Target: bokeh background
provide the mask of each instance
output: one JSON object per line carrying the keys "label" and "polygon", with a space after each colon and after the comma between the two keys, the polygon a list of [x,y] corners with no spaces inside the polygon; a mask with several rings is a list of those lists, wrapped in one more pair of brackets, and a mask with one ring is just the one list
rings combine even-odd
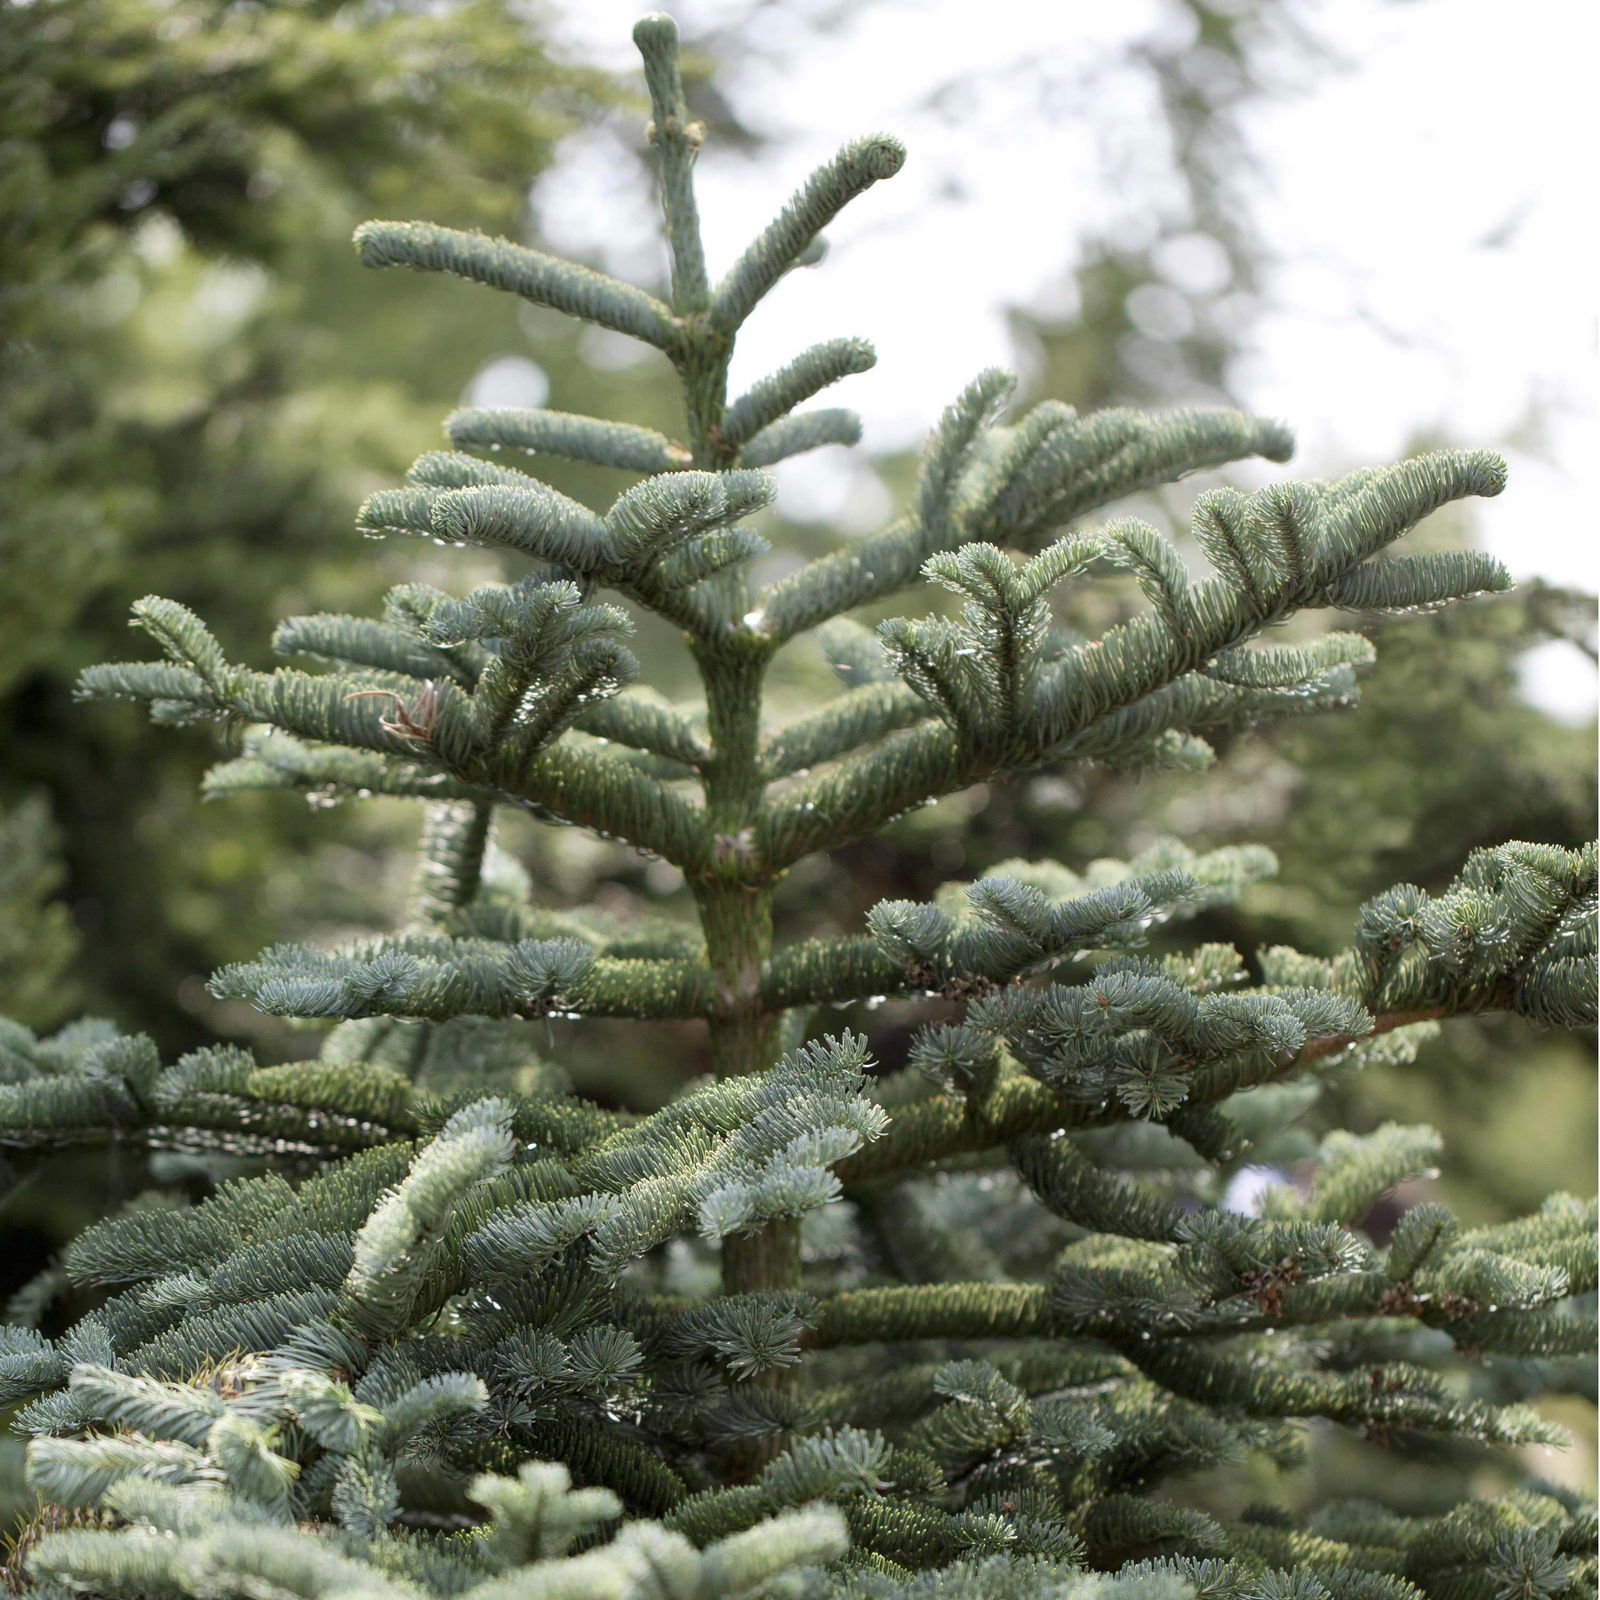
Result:
{"label": "bokeh background", "polygon": [[[1576,844],[1594,832],[1594,522],[1581,482],[1595,443],[1594,253],[1584,235],[1594,27],[1567,1],[1337,0],[1121,0],[1096,6],[1003,0],[680,0],[690,102],[709,126],[700,187],[713,269],[730,258],[809,168],[850,135],[887,128],[912,148],[906,171],[842,217],[822,266],[793,276],[743,340],[736,387],[823,336],[869,336],[881,363],[839,396],[865,416],[865,444],[784,463],[770,572],[882,525],[906,491],[926,427],[978,368],[1013,366],[1028,400],[1051,395],[1078,405],[1230,403],[1287,417],[1303,440],[1294,474],[1319,477],[1443,444],[1494,445],[1512,462],[1505,496],[1428,522],[1418,544],[1488,544],[1521,580],[1511,596],[1385,627],[1359,710],[1238,740],[1202,779],[1079,773],[961,794],[791,878],[781,912],[793,932],[857,925],[866,907],[1026,853],[1081,864],[1173,832],[1199,848],[1257,839],[1279,852],[1281,875],[1185,936],[1336,950],[1361,899],[1401,879],[1439,888],[1471,848],[1515,838]],[[607,335],[428,276],[362,274],[347,241],[360,219],[415,216],[510,234],[658,287],[665,275],[624,0],[14,0],[0,6],[0,472],[0,1012],[41,1031],[92,1013],[153,1034],[165,1056],[228,1038],[278,1061],[314,1052],[317,1035],[208,997],[207,974],[278,939],[337,939],[390,924],[404,899],[416,814],[398,801],[324,812],[284,794],[200,804],[196,787],[219,742],[193,730],[149,730],[129,708],[73,703],[78,669],[130,653],[127,604],[156,591],[200,611],[235,659],[267,666],[272,623],[301,610],[368,610],[398,580],[460,588],[501,574],[488,556],[363,542],[351,525],[361,495],[395,481],[456,404],[546,404],[674,430],[676,396],[665,363]],[[1440,1125],[1450,1154],[1433,1188],[1474,1222],[1517,1214],[1553,1188],[1594,1191],[1594,1044],[1492,1019],[1455,1025],[1412,1066],[1345,1084],[1320,1114],[1362,1129],[1391,1118]],[[17,1158],[0,1175],[7,1287],[44,1265],[62,1240],[143,1186],[148,1157],[128,1150]],[[550,901],[688,912],[674,871],[531,823],[502,833],[503,852]],[[556,1024],[539,1042],[591,1094],[640,1106],[659,1103],[702,1067],[695,1029]],[[639,638],[649,683],[687,693],[686,663],[668,634]],[[1592,1410],[1570,1401],[1579,1448],[1537,1469],[1580,1483],[1593,1475]],[[825,664],[796,650],[774,683],[797,706],[825,689]],[[1187,504],[1211,476],[1127,507],[1181,536]],[[886,1063],[903,1052],[915,1015],[890,1006],[865,1019]],[[551,466],[553,483],[602,502],[622,485],[608,470]]]}

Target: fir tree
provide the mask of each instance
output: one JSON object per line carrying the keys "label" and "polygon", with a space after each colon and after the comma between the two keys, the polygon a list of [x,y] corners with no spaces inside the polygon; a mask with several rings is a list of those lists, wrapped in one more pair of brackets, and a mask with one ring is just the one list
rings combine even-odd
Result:
{"label": "fir tree", "polygon": [[[0,1359],[44,1508],[16,1561],[41,1596],[646,1597],[1490,1597],[1594,1594],[1594,1508],[1546,1483],[1416,1516],[1367,1501],[1213,1516],[1184,1501],[1184,1483],[1231,1460],[1294,1461],[1313,1418],[1368,1436],[1494,1450],[1560,1439],[1530,1406],[1477,1398],[1463,1374],[1487,1361],[1530,1396],[1569,1384],[1593,1343],[1594,1206],[1560,1195],[1522,1221],[1465,1231],[1442,1206],[1414,1206],[1381,1243],[1361,1227],[1379,1197],[1440,1159],[1430,1130],[1391,1125],[1306,1148],[1295,1126],[1326,1081],[1405,1062],[1442,1019],[1495,1010],[1563,1028],[1594,1019],[1596,852],[1517,843],[1475,851],[1443,894],[1403,884],[1367,903],[1338,956],[1153,943],[1152,929],[1229,901],[1274,865],[1266,851],[1156,844],[1128,861],[1014,862],[925,902],[882,902],[853,938],[774,942],[774,897],[787,870],[963,787],[1075,762],[1202,771],[1208,730],[1350,705],[1371,645],[1356,632],[1259,638],[1304,611],[1406,614],[1508,586],[1481,554],[1391,555],[1390,546],[1439,506],[1504,484],[1488,452],[1437,453],[1337,480],[1200,496],[1193,531],[1215,574],[1198,580],[1152,527],[1084,520],[1129,493],[1251,455],[1288,456],[1281,425],[1227,411],[1076,413],[1053,400],[1002,422],[1011,380],[985,371],[943,413],[906,513],[886,531],[751,591],[773,462],[859,435],[850,412],[806,403],[874,358],[862,340],[827,340],[730,402],[726,374],[739,327],[845,205],[903,163],[893,138],[862,138],[816,172],[715,285],[702,254],[691,173],[702,132],[685,107],[669,18],[639,23],[673,275],[670,300],[508,242],[421,223],[367,223],[356,236],[365,263],[453,274],[631,336],[665,355],[683,381],[685,437],[550,411],[457,411],[440,450],[360,509],[363,530],[508,551],[524,575],[456,597],[416,583],[392,590],[382,617],[291,617],[275,643],[315,668],[239,668],[192,612],[156,597],[134,607],[165,659],[91,668],[84,692],[143,700],[162,724],[212,719],[246,730],[209,787],[417,797],[427,812],[409,923],[391,937],[333,950],[286,945],[216,974],[213,989],[275,1015],[334,1021],[317,1060],[269,1067],[226,1047],[163,1063],[150,1041],[89,1020],[46,1039],[6,1029],[0,1125],[14,1147],[138,1139],[162,1150],[263,1160],[192,1207],[155,1192],[89,1230],[12,1305]],[[490,849],[497,807],[619,839],[684,871],[699,927],[530,905]],[[708,1076],[659,1111],[642,1115],[577,1096],[534,1051],[540,1021],[557,1015],[703,1022]],[[902,1073],[876,1073],[870,1041],[818,1013],[890,995],[940,1001]],[[680,629],[705,688],[698,708],[632,686],[631,606]],[[762,718],[763,679],[777,651],[820,642],[844,683],[834,700],[777,729]],[[605,465],[637,479],[599,511],[507,462],[545,454]],[[1131,573],[1149,608],[1091,638],[1067,624],[1074,588]],[[1248,1216],[1221,1204],[1238,1168],[1308,1154],[1314,1178],[1271,1188]],[[923,580],[954,600],[870,632],[845,618]],[[107,1291],[56,1339],[39,1330],[65,1283]]]}

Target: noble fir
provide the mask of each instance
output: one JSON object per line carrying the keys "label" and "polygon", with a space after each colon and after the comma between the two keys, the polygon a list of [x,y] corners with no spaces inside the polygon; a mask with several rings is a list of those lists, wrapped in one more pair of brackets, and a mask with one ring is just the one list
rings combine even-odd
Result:
{"label": "noble fir", "polygon": [[[643,342],[682,379],[683,437],[554,410],[464,409],[447,420],[449,443],[360,509],[363,530],[507,551],[518,577],[458,595],[404,583],[377,617],[291,617],[274,642],[309,667],[235,667],[196,615],[156,597],[134,607],[163,658],[90,669],[83,691],[145,701],[157,723],[212,719],[245,731],[209,787],[415,797],[424,810],[417,885],[403,929],[344,949],[283,946],[215,975],[212,991],[284,1017],[332,1020],[316,1060],[264,1067],[233,1046],[162,1062],[149,1041],[88,1020],[45,1040],[6,1025],[0,1121],[7,1144],[40,1150],[115,1140],[257,1164],[192,1205],[156,1191],[91,1228],[11,1304],[0,1364],[42,1508],[12,1558],[16,1580],[41,1597],[628,1597],[1260,1597],[1475,1600],[1595,1594],[1594,1507],[1550,1482],[1421,1512],[1355,1499],[1208,1511],[1195,1487],[1224,1465],[1269,1484],[1332,1428],[1427,1463],[1562,1438],[1527,1401],[1592,1383],[1595,1208],[1561,1195],[1521,1221],[1469,1230],[1437,1204],[1413,1205],[1385,1235],[1362,1229],[1378,1198],[1441,1159],[1426,1127],[1309,1138],[1300,1125],[1327,1081],[1400,1067],[1446,1018],[1497,1010],[1560,1029],[1594,1021],[1596,853],[1514,843],[1473,853],[1443,894],[1403,884],[1369,901],[1338,956],[1185,944],[1167,929],[1272,872],[1265,850],[1158,843],[1127,862],[1012,861],[923,902],[881,902],[852,935],[798,940],[774,930],[774,896],[790,868],[968,786],[1086,762],[1203,772],[1207,731],[1349,706],[1372,650],[1361,633],[1297,630],[1288,644],[1261,638],[1301,612],[1417,613],[1509,586],[1483,554],[1390,552],[1432,510],[1503,488],[1503,463],[1485,451],[1434,453],[1330,481],[1201,494],[1191,530],[1212,571],[1198,578],[1153,527],[1095,515],[1129,494],[1249,456],[1288,457],[1281,425],[1226,410],[1078,414],[1052,399],[1012,413],[1008,375],[981,372],[937,420],[907,508],[886,530],[754,587],[772,463],[860,436],[854,416],[812,398],[874,359],[862,340],[828,339],[732,399],[726,377],[740,327],[845,205],[901,168],[891,137],[847,144],[714,283],[702,251],[692,174],[702,132],[686,110],[670,18],[639,23],[672,276],[668,299],[512,243],[420,223],[370,222],[355,237],[363,262],[463,277]],[[497,809],[614,838],[682,870],[698,926],[537,905],[487,862]],[[552,1015],[702,1022],[706,1076],[651,1114],[601,1107],[538,1060]],[[638,689],[627,637],[639,609],[678,629],[704,689],[696,706]],[[781,649],[824,650],[844,681],[830,701],[776,727],[763,713],[764,675]],[[893,1074],[835,1013],[877,996],[943,1001]],[[543,454],[614,468],[630,481],[604,509],[562,495],[525,469]],[[1075,596],[1119,575],[1137,580],[1140,609],[1092,637],[1072,628]],[[1311,1169],[1268,1188],[1248,1214],[1221,1204],[1242,1166]],[[52,1339],[38,1331],[64,1286],[103,1286],[99,1305]],[[848,614],[901,596],[923,613],[866,629]]]}

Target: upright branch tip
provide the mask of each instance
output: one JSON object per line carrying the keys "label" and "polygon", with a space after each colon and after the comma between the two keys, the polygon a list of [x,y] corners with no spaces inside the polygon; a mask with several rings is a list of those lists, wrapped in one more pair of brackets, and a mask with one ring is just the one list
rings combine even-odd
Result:
{"label": "upright branch tip", "polygon": [[635,23],[632,33],[633,39],[642,56],[649,58],[653,55],[668,52],[676,52],[679,36],[676,21],[671,15],[663,12],[655,12],[642,17]]}
{"label": "upright branch tip", "polygon": [[907,153],[902,141],[891,135],[876,135],[860,141],[843,153],[842,161],[856,164],[872,181],[880,181],[895,176],[904,165]]}
{"label": "upright branch tip", "polygon": [[709,301],[709,287],[691,174],[694,161],[705,135],[704,125],[690,119],[679,69],[677,25],[672,17],[658,12],[640,19],[632,34],[641,54],[651,103],[652,119],[646,130],[647,140],[661,152],[662,201],[672,258],[673,306],[680,315],[702,311]]}

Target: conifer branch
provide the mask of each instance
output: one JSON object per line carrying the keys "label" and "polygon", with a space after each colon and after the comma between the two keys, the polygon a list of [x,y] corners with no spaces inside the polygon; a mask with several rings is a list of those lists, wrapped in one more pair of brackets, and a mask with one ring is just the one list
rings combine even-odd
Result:
{"label": "conifer branch", "polygon": [[781,1010],[839,1001],[845,996],[857,1000],[916,992],[904,960],[884,950],[875,938],[861,936],[798,941],[774,951],[762,980],[763,995],[769,1008]]}
{"label": "conifer branch", "polygon": [[211,980],[214,993],[245,999],[270,1014],[337,1017],[397,1016],[442,1021],[461,1015],[537,1018],[560,1012],[667,1018],[700,1016],[707,1009],[713,974],[699,962],[679,960],[603,957],[574,939],[499,941],[419,932],[330,952],[293,944],[272,948],[254,961],[225,967]]}
{"label": "conifer branch", "polygon": [[676,336],[669,307],[644,292],[601,273],[504,240],[420,222],[374,222],[363,223],[354,236],[361,264],[373,267],[403,266],[414,270],[446,272],[498,289],[638,339],[665,351],[672,347]]}
{"label": "conifer branch", "polygon": [[697,768],[710,753],[702,733],[686,716],[642,693],[624,693],[589,706],[576,717],[574,726],[595,737],[648,752],[685,768]]}
{"label": "conifer branch", "polygon": [[[952,1157],[990,1150],[1028,1136],[1088,1127],[1125,1118],[1123,1108],[1097,1108],[1058,1094],[1042,1083],[1014,1077],[997,1086],[981,1104],[959,1095],[936,1095],[899,1109],[882,1139],[840,1166],[841,1177],[849,1184],[910,1169],[937,1165]],[[1292,1059],[1272,1061],[1255,1081],[1268,1082],[1293,1077],[1301,1067],[1341,1055],[1370,1038],[1425,1021],[1455,1015],[1474,1015],[1499,1008],[1489,1005],[1459,1013],[1440,1007],[1374,1016],[1371,1030],[1309,1040]],[[1205,1096],[1220,1100],[1250,1079]]]}
{"label": "conifer branch", "polygon": [[[993,694],[1008,691],[951,675],[971,651],[981,661],[986,639],[971,630],[959,637],[945,624],[924,636],[934,643],[933,654],[921,653],[917,634],[891,633],[913,685],[952,729],[918,728],[894,736],[856,760],[850,775],[823,773],[792,790],[766,813],[763,828],[769,859],[779,866],[871,831],[912,807],[1005,770],[1035,767],[1066,748],[1083,755],[1143,745],[1152,734],[1184,730],[1159,725],[1162,711],[1188,712],[1200,723],[1259,713],[1275,689],[1227,686],[1229,694],[1197,684],[1165,702],[1153,699],[1223,656],[1223,672],[1251,669],[1236,653],[1243,640],[1309,604],[1333,603],[1331,586],[1437,506],[1464,494],[1500,492],[1504,465],[1488,453],[1465,453],[1422,458],[1326,492],[1303,532],[1306,547],[1297,567],[1287,551],[1301,548],[1301,535],[1275,534],[1280,576],[1255,598],[1218,580],[1192,588],[1169,566],[1148,567],[1146,579],[1171,614],[1143,615],[1041,667],[1013,735],[998,752],[992,748]],[[1302,661],[1335,704],[1348,694],[1336,656],[1364,653],[1337,641]],[[1160,546],[1153,533],[1123,529],[1121,548],[1129,558],[1156,563]],[[788,621],[769,593],[761,627],[782,636]],[[1251,502],[1259,520],[1276,516],[1282,504],[1265,490]],[[1095,733],[1098,723],[1137,706],[1141,713]],[[1454,572],[1437,573],[1447,599]],[[860,553],[846,558],[850,564],[872,559]]]}
{"label": "conifer branch", "polygon": [[872,603],[911,584],[928,553],[920,524],[910,518],[901,518],[886,531],[816,561],[765,588],[756,598],[764,632],[777,641],[788,640],[846,611]]}
{"label": "conifer branch", "polygon": [[819,710],[773,732],[765,742],[762,774],[772,782],[838,759],[863,746],[928,718],[932,709],[910,686],[899,682],[864,684]]}
{"label": "conifer branch", "polygon": [[743,254],[716,287],[710,310],[711,323],[724,335],[733,334],[762,298],[799,259],[819,233],[847,203],[876,182],[894,176],[905,162],[905,151],[900,142],[884,134],[853,141],[815,172]]}
{"label": "conifer branch", "polygon": [[340,615],[320,614],[285,619],[274,632],[273,647],[278,654],[307,656],[330,664],[370,669],[387,674],[400,674],[424,681],[435,679],[452,680],[470,689],[477,674],[454,653],[436,646],[408,631],[373,619]]}
{"label": "conifer branch", "polygon": [[621,760],[563,744],[540,752],[507,778],[529,806],[568,823],[578,824],[603,837],[613,837],[689,871],[705,859],[710,845],[703,809],[663,788],[659,782]]}
{"label": "conifer branch", "polygon": [[876,354],[866,340],[839,337],[810,347],[728,406],[721,424],[722,437],[731,447],[741,448],[821,390],[847,376],[867,371],[875,364]]}
{"label": "conifer branch", "polygon": [[636,22],[632,35],[642,57],[654,116],[648,132],[649,141],[661,151],[662,200],[673,264],[673,305],[680,317],[705,311],[710,297],[691,170],[704,133],[703,126],[690,120],[678,68],[678,27],[670,16],[657,12]]}
{"label": "conifer branch", "polygon": [[1199,469],[1256,454],[1285,460],[1292,443],[1281,425],[1225,411],[1178,412],[1155,418],[1128,411],[1103,412],[1081,423],[1070,408],[1048,402],[1034,409],[1017,429],[981,431],[1010,392],[1011,376],[993,369],[981,374],[946,412],[926,451],[916,512],[873,538],[821,559],[773,585],[759,597],[766,632],[784,640],[844,611],[884,598],[912,583],[929,556],[972,542],[991,541],[1032,550],[1049,531],[1113,500]]}
{"label": "conifer branch", "polygon": [[656,431],[643,427],[545,409],[493,408],[462,408],[447,416],[445,430],[454,449],[464,451],[514,449],[533,454],[550,454],[630,471],[657,473],[689,466],[693,458],[690,451]]}
{"label": "conifer branch", "polygon": [[845,408],[822,407],[791,413],[765,426],[744,445],[739,454],[741,464],[748,467],[766,467],[797,454],[831,444],[852,446],[860,442],[862,431],[859,415]]}
{"label": "conifer branch", "polygon": [[324,803],[336,803],[341,799],[377,795],[435,800],[503,799],[515,803],[515,796],[496,796],[483,789],[457,781],[440,772],[396,757],[338,747],[310,744],[269,728],[252,728],[245,733],[240,757],[211,767],[203,780],[202,793],[210,798],[244,790],[294,789]]}
{"label": "conifer branch", "polygon": [[797,784],[765,809],[760,822],[759,842],[763,857],[773,868],[785,868],[809,854],[831,849],[870,833],[931,798],[954,791],[980,779],[982,769],[964,754],[959,741],[943,724],[911,728],[860,754],[847,772],[824,772]]}
{"label": "conifer branch", "polygon": [[510,1107],[504,1102],[487,1100],[454,1114],[436,1139],[420,1153],[403,1181],[373,1212],[355,1239],[353,1265],[341,1288],[340,1312],[344,1322],[362,1338],[392,1337],[406,1327],[409,1310],[423,1287],[431,1256],[455,1206],[472,1187],[486,1182],[505,1169],[515,1151],[510,1132]]}
{"label": "conifer branch", "polygon": [[[343,748],[325,757],[293,742],[258,740],[242,765],[220,768],[212,782],[220,789],[267,784],[323,789],[497,797],[628,842],[682,866],[700,859],[708,840],[697,810],[625,760],[552,742],[589,701],[611,694],[631,659],[606,637],[618,614],[606,608],[582,608],[572,585],[535,583],[479,591],[466,600],[434,605],[428,623],[435,636],[451,639],[502,632],[505,645],[468,694],[454,684],[383,678],[316,677],[284,668],[269,674],[226,666],[215,642],[191,615],[165,602],[142,602],[139,612],[183,659],[203,663],[206,676],[189,666],[137,663],[86,669],[79,692],[148,699],[162,716],[232,716],[268,725],[301,740]],[[432,784],[408,762],[395,762],[397,749],[440,770]],[[644,724],[678,745],[670,717],[645,716]],[[348,753],[352,748],[388,758],[381,765]],[[557,670],[535,694],[535,684],[553,666]]]}
{"label": "conifer branch", "polygon": [[425,811],[416,878],[411,907],[412,920],[423,926],[438,926],[453,912],[469,904],[478,890],[492,823],[492,809],[487,803],[444,803],[431,804]]}
{"label": "conifer branch", "polygon": [[943,1284],[923,1286],[850,1291],[824,1302],[818,1310],[819,1322],[807,1341],[820,1349],[849,1344],[924,1338],[955,1339],[1017,1337],[1042,1333],[1049,1329],[1049,1296],[1045,1288],[1027,1285]]}

